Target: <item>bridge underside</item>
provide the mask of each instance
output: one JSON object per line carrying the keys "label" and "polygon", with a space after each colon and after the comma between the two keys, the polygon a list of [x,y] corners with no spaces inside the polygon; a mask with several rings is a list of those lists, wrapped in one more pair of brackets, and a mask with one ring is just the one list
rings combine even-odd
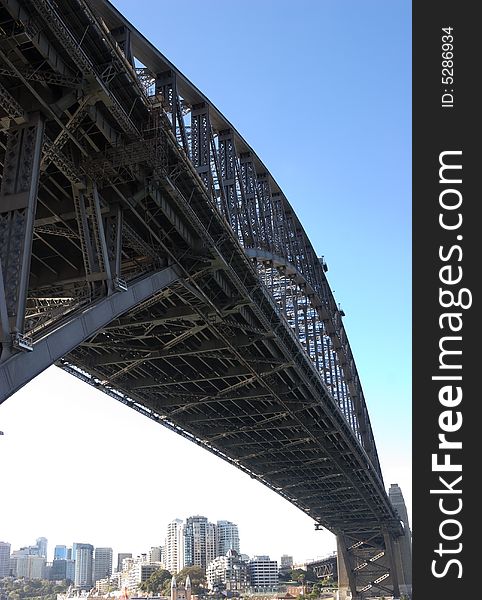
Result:
{"label": "bridge underside", "polygon": [[398,593],[397,540],[403,530],[385,491],[365,401],[339,309],[325,277],[326,265],[318,258],[289,203],[259,158],[213,105],[104,0],[0,0],[0,158],[3,168],[0,196],[0,403],[52,363],[216,454],[265,484],[338,536],[339,552],[353,597]]}

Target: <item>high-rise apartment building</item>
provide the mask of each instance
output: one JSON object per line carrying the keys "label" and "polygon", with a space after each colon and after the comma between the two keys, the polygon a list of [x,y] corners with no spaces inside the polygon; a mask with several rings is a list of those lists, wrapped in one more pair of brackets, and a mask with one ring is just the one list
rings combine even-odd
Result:
{"label": "high-rise apartment building", "polygon": [[208,522],[206,517],[197,515],[187,518],[184,528],[184,556],[185,566],[197,566],[202,568],[205,573],[208,564],[215,558],[216,549],[215,536],[215,524]]}
{"label": "high-rise apartment building", "polygon": [[175,519],[168,524],[163,555],[163,562],[166,569],[174,575],[184,568],[184,530],[183,521],[180,519]]}
{"label": "high-rise apartment building", "polygon": [[99,580],[107,578],[112,574],[113,550],[109,547],[96,547],[94,551],[93,581],[93,583]]}
{"label": "high-rise apartment building", "polygon": [[125,558],[123,561],[123,569],[119,578],[119,587],[127,590],[129,594],[133,595],[138,593],[139,585],[143,583],[162,566],[160,563],[152,563],[148,562],[147,554],[142,554],[134,558]]}
{"label": "high-rise apartment building", "polygon": [[0,577],[4,577],[10,575],[10,553],[11,547],[10,543],[4,542],[0,542]]}
{"label": "high-rise apartment building", "polygon": [[229,549],[225,556],[219,556],[209,563],[207,569],[206,574],[209,590],[219,591],[226,590],[226,591],[245,592],[247,588],[247,563],[241,559],[239,554],[235,550]]}
{"label": "high-rise apartment building", "polygon": [[77,543],[75,545],[76,549],[75,556],[75,574],[74,583],[76,588],[85,590],[89,590],[92,588],[93,564],[93,554],[94,548],[91,544]]}
{"label": "high-rise apartment building", "polygon": [[216,556],[225,556],[229,550],[234,550],[238,555],[240,551],[239,534],[237,525],[229,521],[221,520],[223,521],[217,521],[216,526]]}
{"label": "high-rise apartment building", "polygon": [[121,572],[123,568],[123,560],[127,558],[132,558],[132,553],[118,553],[117,558],[117,572]]}
{"label": "high-rise apartment building", "polygon": [[272,592],[277,591],[278,581],[278,564],[276,560],[271,560],[269,556],[262,555],[264,556],[256,556],[248,562],[248,574],[250,589],[254,592]]}

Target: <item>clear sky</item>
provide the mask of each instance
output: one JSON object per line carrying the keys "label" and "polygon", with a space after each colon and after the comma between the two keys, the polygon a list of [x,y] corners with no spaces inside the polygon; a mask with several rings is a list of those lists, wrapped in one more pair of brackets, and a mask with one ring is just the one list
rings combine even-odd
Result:
{"label": "clear sky", "polygon": [[[252,146],[277,180],[300,218],[319,256],[326,257],[330,284],[346,315],[344,320],[365,393],[386,485],[400,484],[411,516],[411,3],[407,0],[297,0],[194,1],[114,0],[118,9],[218,107]],[[51,557],[54,545],[86,542],[136,554],[163,543],[167,522],[199,513],[214,521],[224,519],[239,523],[242,552],[250,554],[292,554],[297,561],[327,554],[336,548],[333,535],[317,531],[308,517],[257,482],[203,450],[53,367],[0,406],[0,460],[2,479],[0,499],[0,540],[11,542],[13,549],[34,543],[38,536],[48,537]]]}

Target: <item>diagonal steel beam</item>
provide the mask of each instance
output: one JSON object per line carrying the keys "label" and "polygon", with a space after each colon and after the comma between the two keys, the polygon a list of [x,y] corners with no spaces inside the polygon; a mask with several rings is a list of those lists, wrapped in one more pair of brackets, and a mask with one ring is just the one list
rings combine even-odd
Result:
{"label": "diagonal steel beam", "polygon": [[4,362],[0,364],[0,404],[40,373],[70,352],[83,341],[110,322],[141,302],[146,300],[163,289],[168,287],[181,278],[179,271],[174,267],[169,267],[151,274],[138,281],[131,283],[127,291],[114,293],[83,309],[49,335],[34,344],[32,352],[14,354]]}

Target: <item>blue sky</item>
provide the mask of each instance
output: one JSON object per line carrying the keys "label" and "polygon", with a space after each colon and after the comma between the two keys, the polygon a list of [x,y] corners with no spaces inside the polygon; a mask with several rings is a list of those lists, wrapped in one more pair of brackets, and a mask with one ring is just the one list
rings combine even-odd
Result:
{"label": "blue sky", "polygon": [[411,3],[407,1],[305,0],[298,1],[274,0],[234,2],[211,0],[202,5],[192,0],[182,2],[182,25],[175,3],[163,3],[162,15],[156,0],[133,3],[129,0],[115,0],[115,6],[222,111],[263,160],[295,209],[319,255],[324,255],[329,267],[328,277],[336,298],[346,313],[345,323],[366,396],[382,462],[387,453],[396,452],[402,462],[409,463],[411,439],[411,22]]}
{"label": "blue sky", "polygon": [[[330,284],[346,315],[344,320],[365,393],[386,484],[400,483],[410,512],[411,501],[411,3],[405,0],[259,1],[160,2],[156,0],[115,0],[114,5],[217,106],[251,145],[277,180],[302,222],[319,256],[326,256]],[[316,556],[335,548],[332,538],[315,532],[308,518],[266,489],[211,456],[107,398],[52,369],[0,407],[0,428],[7,433],[0,440],[0,454],[11,453],[16,463],[8,466],[14,488],[29,493],[19,473],[35,471],[39,486],[46,488],[40,511],[26,519],[22,527],[0,526],[0,537],[17,545],[33,543],[35,537],[46,534],[52,544],[91,541],[100,545],[114,545],[114,551],[140,552],[161,542],[167,521],[205,512],[209,518],[239,521],[242,550],[249,553],[294,554],[297,560]],[[92,514],[67,527],[70,512],[51,508],[60,490],[71,502],[77,502],[80,489],[104,516],[98,523]],[[160,524],[141,532],[144,516],[137,511],[135,525],[121,505],[123,501],[133,506],[141,500],[147,508],[154,511]],[[172,490],[166,483],[166,464],[181,478],[189,472],[193,485],[172,505]],[[69,448],[64,474],[46,480],[41,478],[60,450],[65,459],[65,443]],[[28,512],[28,504],[2,498],[6,510]],[[44,453],[36,456],[27,440],[29,435],[37,435]],[[78,479],[82,456],[93,461]],[[26,425],[17,418],[28,411],[33,421]],[[42,435],[36,434],[36,419],[43,420]],[[220,479],[223,486],[202,485]],[[192,467],[193,461],[199,461],[199,474]],[[95,459],[103,455],[102,468]]]}

